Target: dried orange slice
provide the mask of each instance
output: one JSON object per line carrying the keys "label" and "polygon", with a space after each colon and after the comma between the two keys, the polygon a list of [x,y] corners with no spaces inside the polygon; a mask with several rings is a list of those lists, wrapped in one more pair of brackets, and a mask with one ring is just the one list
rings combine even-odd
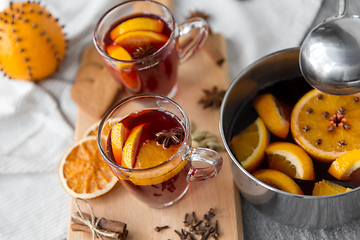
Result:
{"label": "dried orange slice", "polygon": [[299,186],[297,185],[295,181],[285,174],[279,171],[271,169],[259,169],[251,174],[259,180],[270,186],[283,191],[295,194],[303,195],[303,193]]}
{"label": "dried orange slice", "polygon": [[264,94],[259,96],[255,99],[253,104],[255,109],[264,122],[269,131],[275,135],[279,137],[284,138],[288,135],[289,129],[289,111],[285,104],[275,98],[272,94],[268,93],[269,94]]}
{"label": "dried orange slice", "polygon": [[90,199],[100,196],[110,191],[114,187],[117,182],[117,178],[113,174],[110,168],[102,157],[97,146],[96,137],[92,136],[90,137],[86,137],[75,143],[67,149],[60,162],[58,170],[59,179],[65,191],[71,196],[75,198]]}
{"label": "dried orange slice", "polygon": [[135,50],[135,48],[146,46],[150,46],[150,44],[154,44],[155,46],[161,44],[161,45],[167,42],[168,38],[168,37],[162,34],[149,31],[136,31],[132,32],[129,32],[124,34],[117,37],[114,42],[119,45],[126,49],[129,49],[133,50],[128,52],[131,52]]}
{"label": "dried orange slice", "polygon": [[126,138],[127,140],[129,130],[122,124],[124,123],[117,123],[112,126],[111,135],[111,140],[112,152],[116,162],[117,162],[117,164],[121,165],[122,159],[122,153],[125,142]]}
{"label": "dried orange slice", "polygon": [[250,172],[254,171],[261,163],[263,161],[265,154],[265,149],[269,142],[269,138],[267,130],[261,118],[257,118],[254,123],[250,125],[236,136],[233,137],[230,144],[231,149],[237,159],[246,170]]}
{"label": "dried orange slice", "polygon": [[350,175],[356,170],[360,168],[360,149],[356,149],[358,150],[353,150],[346,153],[337,158],[335,161],[333,161],[328,171],[331,175],[340,180],[348,180],[350,179]]}
{"label": "dried orange slice", "polygon": [[266,152],[270,170],[271,168],[282,172],[286,174],[290,177],[305,180],[314,180],[315,176],[313,164],[312,160],[306,152],[300,147],[298,145],[286,142],[276,142],[269,144],[265,151]]}
{"label": "dried orange slice", "polygon": [[172,155],[175,154],[179,147],[180,146],[172,145],[167,149],[166,149],[161,145],[160,145],[154,140],[151,140],[144,142],[140,149],[134,168],[139,169],[151,168],[160,164],[171,158]]}
{"label": "dried orange slice", "polygon": [[135,166],[136,158],[138,154],[140,141],[142,132],[145,125],[146,124],[142,124],[132,129],[125,143],[123,148],[121,165],[124,167],[128,168],[132,168]]}
{"label": "dried orange slice", "polygon": [[337,184],[331,182],[327,180],[322,180],[322,181],[315,183],[315,185],[312,194],[314,196],[322,196],[333,195],[345,192],[353,190],[350,188],[346,188]]}
{"label": "dried orange slice", "polygon": [[0,68],[11,78],[23,80],[39,81],[49,76],[58,69],[59,64],[65,55],[66,47],[66,40],[61,27],[57,19],[50,14],[43,6],[35,2],[25,2],[11,3],[9,7],[3,10],[0,14],[1,18],[0,25]]}
{"label": "dried orange slice", "polygon": [[162,20],[143,17],[136,17],[138,18],[133,18],[123,22],[117,26],[111,31],[110,36],[112,40],[114,40],[119,36],[128,32],[133,31],[140,31],[138,30],[147,31],[151,31],[161,33],[163,29],[164,25],[165,24],[161,21]]}
{"label": "dried orange slice", "polygon": [[295,141],[313,157],[324,162],[331,162],[346,152],[360,148],[360,102],[359,100],[360,94],[339,96],[324,94],[315,89],[305,94],[296,104],[293,109],[291,116],[291,131]]}

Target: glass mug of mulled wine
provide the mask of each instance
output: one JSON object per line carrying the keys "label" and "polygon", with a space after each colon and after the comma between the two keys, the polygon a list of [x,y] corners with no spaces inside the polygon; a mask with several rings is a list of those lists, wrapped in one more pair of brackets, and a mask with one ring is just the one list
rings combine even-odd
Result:
{"label": "glass mug of mulled wine", "polygon": [[[179,63],[186,61],[200,48],[207,38],[209,28],[207,22],[201,18],[191,18],[182,23],[178,26],[168,8],[159,3],[146,0],[137,0],[133,1],[127,1],[115,6],[106,12],[100,19],[95,28],[93,38],[95,46],[107,68],[120,85],[123,92],[129,96],[137,94],[148,93],[160,94],[171,98],[176,94],[177,88],[177,71]],[[179,47],[179,37],[189,34],[195,35],[192,41],[184,46]]]}
{"label": "glass mug of mulled wine", "polygon": [[181,107],[171,99],[164,96],[151,94],[141,94],[126,98],[113,106],[105,115],[100,123],[97,135],[98,148],[114,174],[126,189],[130,191],[135,197],[149,206],[159,208],[171,205],[181,199],[187,191],[190,182],[205,180],[216,176],[222,168],[223,159],[218,152],[203,148],[196,148],[191,146],[190,125],[187,115]]}

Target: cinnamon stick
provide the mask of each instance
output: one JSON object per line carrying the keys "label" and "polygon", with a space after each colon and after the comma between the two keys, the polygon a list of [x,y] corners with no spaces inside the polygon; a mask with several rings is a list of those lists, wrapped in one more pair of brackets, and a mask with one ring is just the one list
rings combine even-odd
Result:
{"label": "cinnamon stick", "polygon": [[[79,231],[89,233],[91,233],[91,231],[89,227],[85,225],[75,223],[71,223],[71,229],[74,231]],[[105,231],[109,234],[111,234],[114,236],[110,238],[112,239],[125,240],[127,236],[128,232],[126,229],[125,229],[123,234],[110,231]]]}
{"label": "cinnamon stick", "polygon": [[[98,227],[102,229],[111,231],[113,232],[122,233],[126,230],[127,224],[119,221],[112,220],[108,220],[104,218],[102,218],[99,220]],[[77,224],[82,224],[83,226],[83,223],[75,217],[80,217],[79,212],[78,214],[77,212],[72,214],[72,221]],[[91,219],[91,215],[84,213],[82,213],[83,216],[88,219]],[[95,216],[95,221],[97,221],[97,219]]]}
{"label": "cinnamon stick", "polygon": [[[113,234],[115,239],[119,239],[121,240],[125,239],[128,233],[128,232],[127,228],[126,230],[127,224],[119,221],[112,220],[108,220],[104,218],[100,218],[100,219],[97,225],[98,229],[100,229],[108,232]],[[75,231],[91,232],[90,228],[78,219],[81,218],[80,214],[77,212],[72,214],[72,219],[71,228],[74,232]],[[84,213],[82,213],[83,217],[89,219],[91,219],[91,215]],[[95,222],[99,219],[95,217]]]}

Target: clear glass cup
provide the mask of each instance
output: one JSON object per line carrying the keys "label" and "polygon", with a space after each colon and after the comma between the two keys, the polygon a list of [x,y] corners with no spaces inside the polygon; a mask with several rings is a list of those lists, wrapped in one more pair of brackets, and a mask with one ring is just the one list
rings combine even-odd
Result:
{"label": "clear glass cup", "polygon": [[[95,46],[106,66],[117,81],[126,95],[130,96],[135,94],[152,93],[167,96],[171,98],[176,94],[177,88],[177,75],[178,65],[188,59],[200,48],[207,38],[209,26],[205,20],[201,18],[191,18],[178,25],[169,9],[157,2],[146,0],[133,0],[124,2],[115,6],[106,12],[100,19],[95,28],[93,38]],[[120,19],[127,19],[133,16],[142,16],[143,13],[155,15],[164,21],[169,29],[170,35],[166,43],[159,49],[155,52],[145,57],[127,61],[111,58],[105,49],[106,45],[106,33],[118,23]],[[179,47],[179,37],[190,34],[194,39],[184,46]]]}
{"label": "clear glass cup", "polygon": [[[105,115],[101,121],[98,129],[97,136],[98,147],[100,152],[115,175],[125,188],[131,192],[138,199],[149,206],[153,207],[160,208],[172,205],[183,197],[187,191],[190,182],[205,180],[216,176],[221,169],[223,161],[221,156],[218,152],[208,149],[191,147],[190,124],[188,118],[184,110],[175,102],[167,97],[151,94],[142,94],[129,97],[115,104]],[[154,167],[144,169],[126,168],[117,164],[109,155],[108,149],[109,145],[109,138],[112,125],[120,121],[131,113],[143,110],[160,110],[167,111],[175,115],[179,119],[184,131],[184,138],[176,153],[171,156],[168,160]]]}

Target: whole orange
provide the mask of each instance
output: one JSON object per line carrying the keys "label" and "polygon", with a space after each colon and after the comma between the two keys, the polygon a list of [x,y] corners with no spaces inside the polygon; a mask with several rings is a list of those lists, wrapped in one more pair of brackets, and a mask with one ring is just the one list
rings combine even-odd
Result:
{"label": "whole orange", "polygon": [[9,78],[24,80],[39,81],[49,76],[58,69],[60,61],[65,57],[66,41],[65,36],[62,31],[62,26],[58,23],[58,19],[54,18],[51,13],[38,3],[29,1],[22,3],[10,3],[9,7],[4,10],[0,13],[0,67]]}

